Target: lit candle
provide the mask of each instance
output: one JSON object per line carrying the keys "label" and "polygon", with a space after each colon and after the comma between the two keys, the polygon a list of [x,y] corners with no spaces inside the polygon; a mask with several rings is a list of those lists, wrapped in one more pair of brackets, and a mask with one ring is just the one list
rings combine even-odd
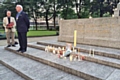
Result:
{"label": "lit candle", "polygon": [[83,60],[81,59],[81,55],[78,55],[78,61],[79,61]]}
{"label": "lit candle", "polygon": [[77,32],[78,31],[74,30],[74,47],[76,47],[76,44]]}
{"label": "lit candle", "polygon": [[73,56],[71,54],[69,58],[70,58],[70,62],[71,61],[73,60]]}
{"label": "lit candle", "polygon": [[62,49],[63,50],[65,50],[63,46]]}
{"label": "lit candle", "polygon": [[91,56],[91,47],[89,51],[89,56]]}
{"label": "lit candle", "polygon": [[55,49],[53,49],[53,53],[55,54]]}
{"label": "lit candle", "polygon": [[81,58],[80,55],[81,57],[80,53],[80,49],[78,49],[78,61],[81,61]]}
{"label": "lit candle", "polygon": [[93,58],[94,56],[94,48],[93,50]]}
{"label": "lit candle", "polygon": [[74,51],[74,46],[73,48],[73,53]]}

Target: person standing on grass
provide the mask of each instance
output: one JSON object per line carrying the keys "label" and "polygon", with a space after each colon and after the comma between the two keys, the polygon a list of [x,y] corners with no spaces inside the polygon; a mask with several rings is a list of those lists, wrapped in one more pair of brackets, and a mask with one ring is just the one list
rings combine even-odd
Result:
{"label": "person standing on grass", "polygon": [[[16,26],[16,22],[14,18],[15,17],[11,17],[11,11],[7,11],[6,14],[7,16],[3,18],[3,25],[5,29],[7,41],[7,45],[8,43],[7,47],[11,47],[9,46],[13,45],[11,46],[15,47],[15,36],[16,28],[15,28]],[[12,42],[10,42],[10,37],[12,40]]]}
{"label": "person standing on grass", "polygon": [[23,9],[22,5],[16,5],[16,9],[17,13],[16,18],[16,26],[17,24],[16,28],[17,30],[19,43],[20,47],[17,51],[19,52],[19,51],[23,53],[27,51],[27,33],[29,29],[30,25],[29,19],[27,14],[23,11]]}

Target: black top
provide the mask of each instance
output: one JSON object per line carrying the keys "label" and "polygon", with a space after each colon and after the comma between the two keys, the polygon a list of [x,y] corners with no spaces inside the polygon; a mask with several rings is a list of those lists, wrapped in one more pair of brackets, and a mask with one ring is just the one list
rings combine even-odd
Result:
{"label": "black top", "polygon": [[[8,24],[10,24],[10,17],[8,17]],[[7,28],[10,29],[12,28]]]}
{"label": "black top", "polygon": [[10,22],[10,17],[8,17],[8,25]]}

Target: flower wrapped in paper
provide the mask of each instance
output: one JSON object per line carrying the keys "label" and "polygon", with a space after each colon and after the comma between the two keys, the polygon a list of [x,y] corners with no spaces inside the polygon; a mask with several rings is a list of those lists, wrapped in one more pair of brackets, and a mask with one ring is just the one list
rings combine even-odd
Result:
{"label": "flower wrapped in paper", "polygon": [[9,22],[11,23],[7,24],[6,28],[7,26],[7,29],[11,29],[13,27],[14,23],[13,22]]}

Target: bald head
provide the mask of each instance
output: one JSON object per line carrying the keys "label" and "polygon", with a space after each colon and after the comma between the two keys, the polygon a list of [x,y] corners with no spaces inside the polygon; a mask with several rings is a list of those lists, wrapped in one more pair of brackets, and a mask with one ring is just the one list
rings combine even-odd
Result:
{"label": "bald head", "polygon": [[16,11],[19,12],[23,10],[23,9],[22,5],[16,5]]}

